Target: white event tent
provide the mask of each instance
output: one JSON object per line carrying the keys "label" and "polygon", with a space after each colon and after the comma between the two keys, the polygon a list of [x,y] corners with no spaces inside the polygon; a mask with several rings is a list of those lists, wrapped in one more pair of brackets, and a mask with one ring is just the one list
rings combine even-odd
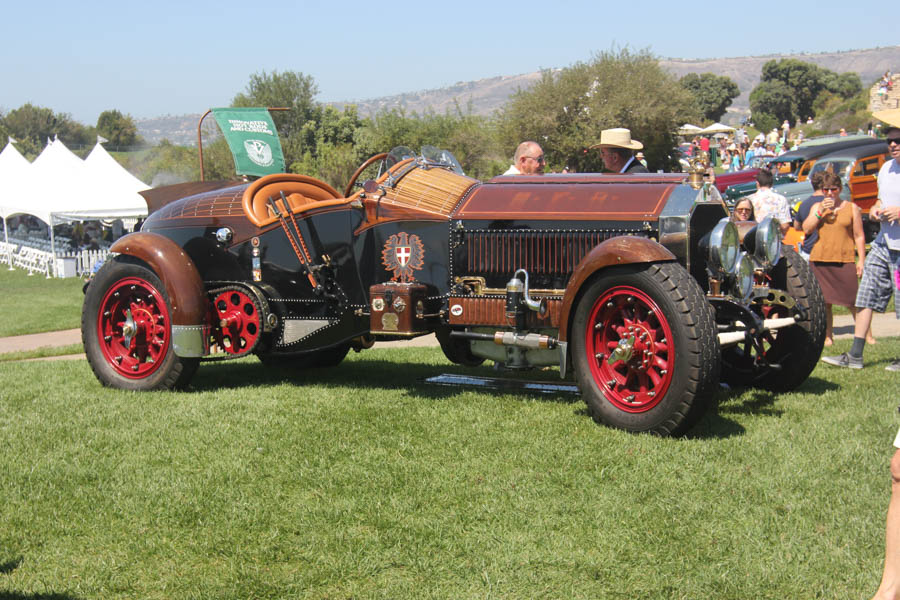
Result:
{"label": "white event tent", "polygon": [[31,165],[18,151],[10,141],[0,154],[0,216],[4,221],[4,230],[5,240],[8,244],[8,228],[5,223],[7,215],[4,208],[4,200],[14,197],[13,186],[12,182],[23,173],[30,169]]}
{"label": "white event tent", "polygon": [[677,130],[677,134],[686,136],[698,134],[703,130],[702,128],[688,123],[686,123]]}
{"label": "white event tent", "polygon": [[146,202],[139,192],[150,188],[125,170],[97,143],[87,159],[83,160],[74,154],[58,139],[48,144],[39,156],[30,164],[9,143],[0,155],[0,159],[8,153],[12,157],[0,160],[0,213],[6,230],[6,218],[16,214],[25,214],[37,217],[48,225],[54,254],[53,225],[73,221],[146,217],[148,213]]}
{"label": "white event tent", "polygon": [[736,131],[734,127],[731,127],[718,122],[716,122],[698,132],[702,134],[727,133]]}

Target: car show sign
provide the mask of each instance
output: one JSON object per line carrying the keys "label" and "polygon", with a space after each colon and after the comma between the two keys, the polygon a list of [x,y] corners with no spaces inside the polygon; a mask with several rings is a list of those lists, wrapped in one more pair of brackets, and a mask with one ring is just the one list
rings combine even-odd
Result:
{"label": "car show sign", "polygon": [[284,172],[285,163],[276,128],[269,112],[266,108],[213,108],[212,112],[226,139],[235,161],[236,173],[240,175],[262,176],[270,174]]}

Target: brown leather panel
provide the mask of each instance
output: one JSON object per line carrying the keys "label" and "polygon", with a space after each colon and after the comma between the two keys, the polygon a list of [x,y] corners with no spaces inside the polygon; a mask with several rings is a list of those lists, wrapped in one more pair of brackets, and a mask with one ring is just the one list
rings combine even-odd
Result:
{"label": "brown leather panel", "polygon": [[[449,297],[450,314],[449,321],[452,326],[493,326],[506,328],[516,325],[507,320],[505,311],[506,307],[505,297]],[[529,311],[526,318],[527,326],[533,328],[558,328],[562,301],[557,298],[550,298],[548,302],[548,313],[542,318],[537,312]],[[537,300],[537,295],[532,297]],[[456,305],[459,309],[453,309]]]}
{"label": "brown leather panel", "polygon": [[645,238],[635,237],[618,237],[603,242],[591,251],[576,267],[566,288],[560,315],[560,327],[559,338],[562,342],[567,340],[569,321],[574,299],[586,280],[597,271],[609,266],[664,261],[673,261],[677,258],[668,250],[654,241]]}
{"label": "brown leather panel", "polygon": [[116,241],[110,248],[110,252],[133,256],[147,263],[161,280],[165,288],[172,306],[172,321],[174,325],[202,325],[206,323],[207,303],[203,282],[195,266],[189,257],[178,244],[168,238],[158,234],[147,232],[139,232],[127,235]]}
{"label": "brown leather panel", "polygon": [[[660,176],[652,182],[638,176],[605,176],[573,181],[555,179],[541,184],[538,177],[505,176],[502,183],[495,183],[498,178],[477,188],[453,214],[453,218],[473,219],[602,220],[643,220],[658,216],[673,189],[684,179]],[[596,185],[583,185],[589,182]]]}
{"label": "brown leather panel", "polygon": [[298,174],[282,173],[265,176],[251,183],[243,192],[242,205],[245,214],[250,221],[260,228],[275,221],[276,217],[271,211],[267,201],[270,197],[275,200],[280,210],[284,210],[283,201],[279,200],[282,192],[287,196],[298,194],[298,204],[295,210],[300,211],[320,203],[326,206],[348,202],[337,191],[328,184],[314,178]]}

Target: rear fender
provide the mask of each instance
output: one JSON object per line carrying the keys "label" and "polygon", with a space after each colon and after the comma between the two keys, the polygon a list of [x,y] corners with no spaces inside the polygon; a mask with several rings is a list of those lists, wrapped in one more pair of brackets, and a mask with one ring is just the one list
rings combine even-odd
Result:
{"label": "rear fender", "polygon": [[676,261],[676,256],[655,241],[646,238],[623,236],[610,239],[601,243],[588,253],[577,265],[565,290],[560,316],[559,338],[561,342],[567,342],[570,328],[570,313],[574,308],[581,289],[587,280],[600,270],[612,266],[642,263]]}
{"label": "rear fender", "polygon": [[172,334],[176,355],[183,357],[195,357],[204,356],[208,350],[209,327],[207,321],[208,303],[203,282],[196,267],[190,258],[178,244],[159,234],[148,232],[137,232],[122,237],[111,246],[110,252],[134,257],[146,263],[162,281],[172,306]]}

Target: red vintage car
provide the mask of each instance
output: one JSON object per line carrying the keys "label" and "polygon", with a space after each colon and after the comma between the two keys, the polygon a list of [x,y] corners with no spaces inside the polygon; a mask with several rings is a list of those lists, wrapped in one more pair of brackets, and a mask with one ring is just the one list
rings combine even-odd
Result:
{"label": "red vintage car", "polygon": [[[350,349],[365,350],[376,340],[404,340],[434,332],[450,362],[473,366],[488,359],[509,370],[556,366],[562,378],[574,376],[593,417],[611,426],[666,435],[683,433],[704,413],[720,381],[784,392],[802,384],[816,365],[824,342],[825,313],[821,292],[805,261],[781,246],[776,222],[734,224],[716,188],[680,174],[501,176],[485,183],[465,176],[451,154],[426,147],[420,155],[404,149],[371,157],[341,192],[311,177],[284,173],[184,198],[153,212],[140,231],[117,240],[111,257],[86,288],[81,331],[89,363],[101,383],[130,391],[186,386],[202,360],[256,356],[264,363],[300,367],[337,365]],[[366,165],[380,165],[378,174],[355,187]]]}
{"label": "red vintage car", "polygon": [[720,193],[724,193],[726,189],[731,186],[748,183],[755,183],[757,174],[760,170],[757,168],[749,168],[738,171],[717,174],[715,178],[715,185]]}

